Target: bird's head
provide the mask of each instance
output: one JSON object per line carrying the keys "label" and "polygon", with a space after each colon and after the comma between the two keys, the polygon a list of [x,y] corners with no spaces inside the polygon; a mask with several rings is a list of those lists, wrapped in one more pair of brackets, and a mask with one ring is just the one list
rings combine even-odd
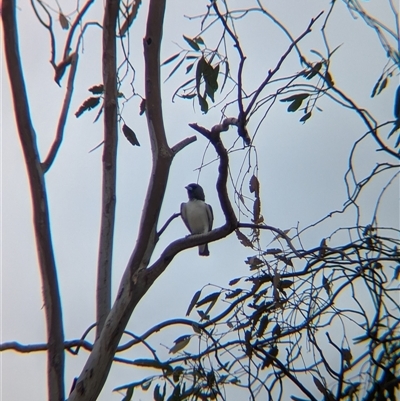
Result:
{"label": "bird's head", "polygon": [[195,183],[191,183],[185,187],[187,190],[189,199],[195,199],[205,201],[205,195],[202,187],[199,185]]}

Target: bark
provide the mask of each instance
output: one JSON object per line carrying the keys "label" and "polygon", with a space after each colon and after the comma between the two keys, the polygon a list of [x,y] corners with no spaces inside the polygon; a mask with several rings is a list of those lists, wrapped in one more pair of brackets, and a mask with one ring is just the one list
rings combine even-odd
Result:
{"label": "bark", "polygon": [[16,8],[15,0],[5,0],[2,4],[2,14],[5,58],[10,81],[16,121],[19,136],[24,156],[30,187],[33,216],[33,223],[43,291],[48,347],[47,362],[48,397],[49,401],[59,401],[64,400],[64,338],[62,322],[62,314],[60,297],[49,222],[49,215],[44,174],[39,158],[36,140],[36,135],[31,120],[27,96],[20,58],[15,13]]}
{"label": "bark", "polygon": [[117,149],[117,82],[116,59],[116,24],[119,10],[120,0],[109,0],[106,4],[103,23],[103,56],[102,60],[103,70],[104,96],[104,129],[103,166],[101,225],[99,247],[97,278],[97,290],[96,315],[97,327],[96,338],[98,338],[104,325],[106,319],[111,307],[111,278],[113,245],[116,202],[116,171],[117,165],[116,161]]}

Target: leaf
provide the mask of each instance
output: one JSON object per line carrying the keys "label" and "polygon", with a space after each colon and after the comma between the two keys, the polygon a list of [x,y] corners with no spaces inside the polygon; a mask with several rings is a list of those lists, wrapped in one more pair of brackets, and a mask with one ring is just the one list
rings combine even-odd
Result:
{"label": "leaf", "polygon": [[195,40],[189,38],[184,35],[183,36],[184,40],[188,43],[191,48],[196,51],[200,51],[200,47],[199,46],[196,42]]}
{"label": "leaf", "polygon": [[77,118],[81,116],[85,111],[90,110],[94,108],[98,105],[100,101],[100,97],[91,97],[87,99],[86,99],[75,114]]}
{"label": "leaf", "polygon": [[318,389],[322,394],[326,394],[326,390],[324,386],[319,379],[313,376],[313,380],[315,384]]}
{"label": "leaf", "polygon": [[60,11],[59,14],[59,21],[61,26],[63,30],[68,30],[69,28],[69,22],[65,15]]}
{"label": "leaf", "polygon": [[287,111],[292,112],[296,111],[301,107],[303,100],[301,99],[297,99],[294,101],[288,106]]}
{"label": "leaf", "polygon": [[272,331],[272,335],[275,336],[279,337],[281,333],[281,328],[279,324],[277,323],[274,327]]}
{"label": "leaf", "polygon": [[374,87],[371,94],[371,98],[373,98],[376,94],[379,86],[383,78],[383,73],[379,78]]}
{"label": "leaf", "polygon": [[180,377],[184,371],[184,368],[180,366],[178,366],[174,369],[173,374],[173,380],[176,384],[178,382]]}
{"label": "leaf", "polygon": [[163,401],[165,397],[165,393],[166,387],[164,382],[164,389],[162,394],[161,395],[160,389],[160,385],[158,384],[155,386],[153,394],[154,400],[155,401]]}
{"label": "leaf", "polygon": [[193,93],[191,94],[179,95],[177,96],[183,99],[192,99],[197,96],[195,95],[197,94]]}
{"label": "leaf", "polygon": [[215,292],[207,296],[200,301],[197,302],[196,306],[199,307],[203,305],[214,301],[218,299],[218,298],[221,293],[219,292]]}
{"label": "leaf", "polygon": [[307,93],[299,93],[301,94],[296,94],[288,97],[286,98],[280,99],[281,102],[292,102],[297,100],[301,100],[302,101],[311,95]]}
{"label": "leaf", "polygon": [[396,91],[394,107],[394,115],[397,120],[400,120],[400,87],[399,85]]}
{"label": "leaf", "polygon": [[141,387],[143,391],[147,391],[150,387],[152,383],[152,379],[149,379],[149,380],[142,383],[141,386]]}
{"label": "leaf", "polygon": [[184,62],[185,58],[182,58],[179,62],[173,69],[165,80],[164,83],[173,75],[182,64]]}
{"label": "leaf", "polygon": [[175,345],[170,349],[169,353],[171,353],[173,354],[178,352],[184,348],[189,344],[191,337],[191,335],[184,335],[175,340]]}
{"label": "leaf", "polygon": [[194,41],[199,44],[203,45],[205,44],[203,39],[199,36],[195,38],[194,37]]}
{"label": "leaf", "polygon": [[201,327],[198,323],[194,322],[192,324],[192,328],[195,333],[197,334],[201,334]]}
{"label": "leaf", "polygon": [[258,178],[254,175],[253,174],[249,182],[249,190],[251,193],[255,193],[257,197],[259,194],[259,183]]}
{"label": "leaf", "polygon": [[381,83],[377,92],[377,96],[378,95],[387,87],[388,81],[388,77],[385,77]]}
{"label": "leaf", "polygon": [[226,61],[224,62],[225,66],[224,79],[222,84],[220,92],[222,93],[223,90],[225,86],[227,79],[228,78],[230,69],[229,70],[229,65],[228,61]]}
{"label": "leaf", "polygon": [[[232,279],[229,283],[230,286],[232,286],[238,283],[241,279],[242,278],[234,278],[236,279]],[[399,266],[400,268],[400,265]]]}
{"label": "leaf", "polygon": [[189,316],[193,308],[196,304],[198,300],[199,299],[201,294],[201,290],[198,290],[194,295],[191,301],[186,313],[186,316]]}
{"label": "leaf", "polygon": [[256,335],[257,337],[261,337],[263,336],[269,322],[269,318],[268,315],[266,315],[261,318],[258,329]]}
{"label": "leaf", "polygon": [[203,74],[204,67],[206,63],[206,62],[203,56],[198,60],[196,68],[196,85],[197,95],[200,96],[201,96],[200,92],[200,88],[201,78]]}
{"label": "leaf", "polygon": [[136,135],[132,129],[125,124],[124,124],[122,128],[122,130],[125,136],[130,143],[134,146],[140,146],[140,144],[138,140],[137,139]]}
{"label": "leaf", "polygon": [[343,358],[347,363],[349,367],[350,366],[352,358],[353,358],[350,349],[344,348],[343,348],[341,350]]}
{"label": "leaf", "polygon": [[93,95],[100,95],[104,93],[104,85],[102,84],[98,84],[100,85],[95,85],[88,89]]}
{"label": "leaf", "polygon": [[323,63],[322,62],[318,62],[313,66],[311,70],[306,73],[306,77],[309,81],[311,79],[316,75],[317,75],[321,68]]}
{"label": "leaf", "polygon": [[260,198],[257,197],[254,202],[253,205],[253,213],[254,219],[252,219],[255,224],[258,224],[260,219],[260,208],[261,210]]}
{"label": "leaf", "polygon": [[325,290],[330,297],[331,293],[331,288],[330,290],[331,284],[328,279],[324,276],[323,275],[322,282],[323,286]]}
{"label": "leaf", "polygon": [[275,255],[283,252],[282,251],[282,250],[278,248],[271,248],[269,249],[265,250],[263,254],[265,255],[270,254]]}
{"label": "leaf", "polygon": [[284,279],[286,280],[281,280],[279,283],[279,288],[282,289],[288,288],[293,285],[293,281],[292,280]]}
{"label": "leaf", "polygon": [[188,74],[192,69],[195,63],[193,63],[189,64],[186,68],[186,74]]}
{"label": "leaf", "polygon": [[236,229],[235,232],[239,241],[240,241],[243,246],[252,248],[252,244],[250,240],[242,233],[241,233],[239,229]]}
{"label": "leaf", "polygon": [[208,104],[205,98],[204,98],[200,95],[198,95],[199,102],[201,109],[201,110],[205,115],[208,111]]}
{"label": "leaf", "polygon": [[181,52],[178,53],[170,57],[161,64],[161,66],[167,65],[168,64],[173,61],[180,56]]}
{"label": "leaf", "polygon": [[142,98],[140,105],[140,110],[139,115],[143,115],[145,113],[146,109],[146,99],[144,98]]}
{"label": "leaf", "polygon": [[306,121],[310,118],[312,114],[311,115],[311,111],[309,112],[308,112],[305,114],[304,115],[299,121],[301,122],[305,122]]}
{"label": "leaf", "polygon": [[331,76],[331,75],[328,70],[325,73],[325,78],[326,82],[329,87],[333,87],[334,86],[334,82]]}

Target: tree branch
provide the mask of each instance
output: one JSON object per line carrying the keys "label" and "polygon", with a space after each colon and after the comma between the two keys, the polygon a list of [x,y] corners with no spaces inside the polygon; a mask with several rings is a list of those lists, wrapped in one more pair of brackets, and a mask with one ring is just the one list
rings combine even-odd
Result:
{"label": "tree branch", "polygon": [[111,277],[116,199],[116,180],[117,130],[117,86],[116,55],[116,30],[119,7],[119,0],[109,0],[106,4],[103,23],[103,55],[102,59],[104,94],[104,140],[102,164],[102,202],[101,223],[97,272],[96,315],[96,338],[99,337],[111,307]]}
{"label": "tree branch", "polygon": [[24,155],[30,186],[33,214],[33,220],[39,264],[43,288],[44,306],[46,317],[48,347],[47,360],[48,400],[53,401],[64,401],[64,338],[62,322],[62,314],[59,290],[50,229],[49,215],[44,174],[40,163],[36,140],[36,135],[31,120],[24,79],[22,69],[18,41],[15,10],[16,6],[15,0],[5,0],[2,4],[2,14],[4,37],[4,47],[14,106],[14,111],[20,140]]}
{"label": "tree branch", "polygon": [[69,109],[72,97],[74,81],[77,67],[78,58],[78,54],[74,53],[71,57],[71,65],[69,73],[66,92],[58,124],[56,133],[56,137],[53,143],[49,153],[46,159],[42,164],[43,172],[46,173],[49,169],[54,161],[58,151],[61,145],[63,138],[64,131]]}

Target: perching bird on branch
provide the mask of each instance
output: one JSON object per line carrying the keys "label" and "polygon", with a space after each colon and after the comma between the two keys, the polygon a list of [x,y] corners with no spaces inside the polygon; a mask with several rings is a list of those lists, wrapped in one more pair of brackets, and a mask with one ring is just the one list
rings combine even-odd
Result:
{"label": "perching bird on branch", "polygon": [[[205,197],[203,189],[200,185],[193,183],[185,187],[188,193],[189,201],[181,204],[181,216],[184,222],[191,234],[202,234],[211,231],[213,222],[213,214],[212,207],[205,202]],[[199,245],[199,255],[204,256],[209,256],[208,244]]]}

